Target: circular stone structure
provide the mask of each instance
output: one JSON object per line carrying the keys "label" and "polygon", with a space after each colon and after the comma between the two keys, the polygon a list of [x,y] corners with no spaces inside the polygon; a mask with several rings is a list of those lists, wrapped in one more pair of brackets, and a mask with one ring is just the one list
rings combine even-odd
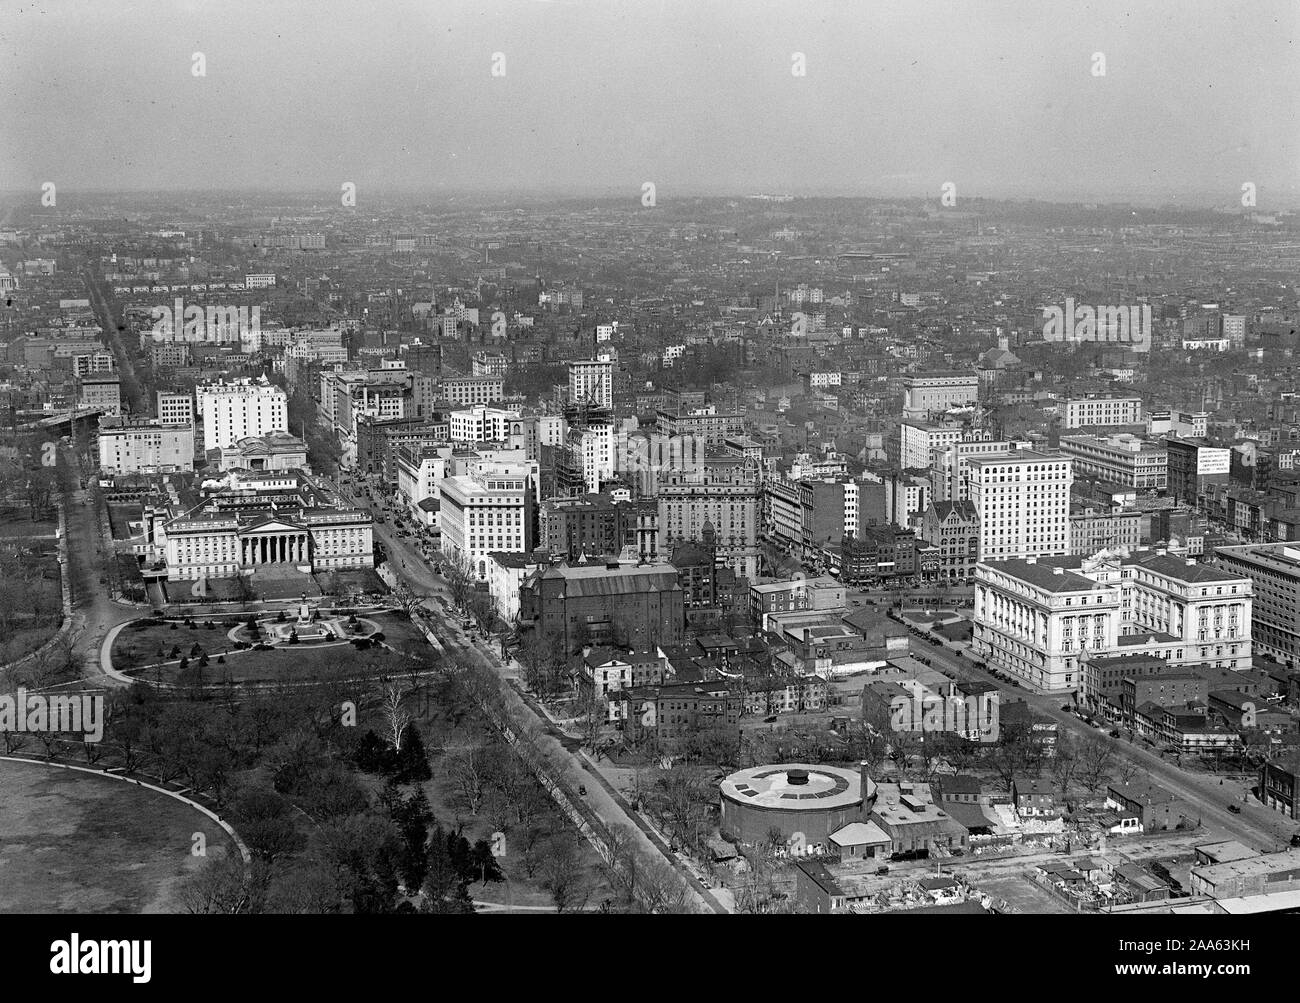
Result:
{"label": "circular stone structure", "polygon": [[[800,841],[809,846],[827,843],[830,835],[849,823],[863,820],[876,799],[876,786],[863,771],[827,766],[804,764],[779,764],[756,767],[731,774],[721,782],[721,831],[724,836],[738,843],[755,844],[767,841],[773,829],[779,830],[784,842]],[[864,813],[863,785],[865,781],[868,804]]]}

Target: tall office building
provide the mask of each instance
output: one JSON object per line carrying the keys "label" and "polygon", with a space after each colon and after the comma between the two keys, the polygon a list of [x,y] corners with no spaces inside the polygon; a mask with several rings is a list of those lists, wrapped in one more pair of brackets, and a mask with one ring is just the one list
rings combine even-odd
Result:
{"label": "tall office building", "polygon": [[660,476],[658,485],[659,529],[658,551],[667,554],[678,541],[702,541],[705,524],[713,528],[718,562],[731,568],[737,576],[752,580],[757,577],[759,561],[758,535],[760,528],[763,489],[757,468],[738,457],[709,457],[693,470],[670,470]]}
{"label": "tall office building", "polygon": [[1069,502],[1073,477],[1071,460],[1063,455],[1026,450],[1013,450],[1001,455],[972,457],[968,459],[970,497],[980,521],[980,560],[986,562],[1045,556],[1062,556],[1070,554]]}
{"label": "tall office building", "polygon": [[608,357],[583,360],[576,360],[569,363],[569,386],[570,400],[576,403],[588,402],[606,409],[613,409],[613,361]]}
{"label": "tall office building", "polygon": [[1300,592],[1300,541],[1268,544],[1219,547],[1215,551],[1215,564],[1226,571],[1247,577],[1252,581],[1255,601],[1252,625],[1254,650],[1291,666],[1300,660],[1300,604],[1296,601]]}
{"label": "tall office building", "polygon": [[1027,440],[999,440],[995,441],[964,441],[931,451],[929,477],[931,485],[931,494],[934,501],[959,501],[969,499],[969,459],[974,456],[985,455],[1000,455],[1014,449],[1029,449],[1033,444]]}
{"label": "tall office building", "polygon": [[534,546],[534,486],[532,480],[532,466],[526,463],[483,462],[461,475],[444,477],[439,484],[440,500],[439,515],[444,551],[457,559],[464,560],[475,578],[486,581],[488,574],[488,554],[495,552],[522,554],[530,552]]}
{"label": "tall office building", "polygon": [[226,448],[243,438],[288,431],[287,396],[284,390],[270,384],[265,376],[256,381],[244,380],[201,385],[196,388],[197,410],[204,425],[205,449]]}
{"label": "tall office building", "polygon": [[1242,315],[1223,314],[1222,327],[1223,336],[1228,339],[1231,348],[1239,349],[1244,347],[1246,338],[1246,317]]}

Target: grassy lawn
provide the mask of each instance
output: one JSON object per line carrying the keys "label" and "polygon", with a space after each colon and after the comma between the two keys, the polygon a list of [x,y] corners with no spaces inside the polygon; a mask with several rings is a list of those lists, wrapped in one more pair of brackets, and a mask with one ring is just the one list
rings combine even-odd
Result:
{"label": "grassy lawn", "polygon": [[179,646],[183,655],[187,656],[196,642],[214,659],[219,653],[231,650],[232,644],[225,633],[239,622],[235,618],[224,620],[214,618],[215,627],[211,630],[205,627],[206,620],[196,620],[194,629],[179,623],[154,624],[148,621],[136,621],[122,628],[114,641],[112,655],[114,667],[122,671],[128,671],[139,666],[153,664],[169,656],[174,647]]}
{"label": "grassy lawn", "polygon": [[204,864],[203,858],[191,856],[192,834],[200,831],[206,835],[209,858],[237,852],[223,830],[205,816],[165,795],[111,780],[40,765],[0,762],[0,801],[5,805],[4,824],[0,829],[0,913],[160,913],[184,911],[178,897],[181,882]]}
{"label": "grassy lawn", "polygon": [[33,521],[25,516],[15,518],[6,518],[0,519],[0,538],[16,537],[27,538],[53,536],[57,529],[57,520],[45,520]]}
{"label": "grassy lawn", "polygon": [[59,626],[59,620],[52,620],[37,627],[23,628],[6,633],[0,643],[0,666],[22,658],[38,649],[53,637]]}
{"label": "grassy lawn", "polygon": [[[312,645],[302,644],[265,651],[250,651],[228,654],[224,665],[212,660],[202,671],[202,683],[209,684],[251,682],[294,681],[370,675],[379,672],[408,671],[410,663],[383,649],[356,650],[351,644]],[[141,673],[141,678],[166,682],[183,682],[177,663],[170,663],[159,670],[150,668]]]}
{"label": "grassy lawn", "polygon": [[55,634],[62,620],[61,597],[58,563],[52,541],[41,541],[38,546],[30,547],[14,542],[0,544],[0,665],[23,657],[39,648]]}
{"label": "grassy lawn", "polygon": [[[392,651],[375,648],[359,651],[350,644],[306,642],[295,645],[281,645],[266,651],[236,651],[226,632],[243,621],[243,616],[214,621],[218,626],[207,630],[204,619],[195,619],[195,628],[169,622],[161,625],[142,620],[124,627],[115,639],[112,653],[114,668],[128,672],[146,666],[157,666],[162,649],[168,664],[140,671],[141,679],[164,682],[179,682],[179,660],[170,656],[176,647],[188,658],[195,642],[208,654],[210,661],[201,673],[204,684],[287,680],[295,681],[336,676],[367,675],[377,671],[407,672],[414,664],[403,653],[419,659],[421,668],[432,652],[411,621],[388,613],[365,618],[378,625]],[[224,653],[226,662],[219,665],[216,657]]]}

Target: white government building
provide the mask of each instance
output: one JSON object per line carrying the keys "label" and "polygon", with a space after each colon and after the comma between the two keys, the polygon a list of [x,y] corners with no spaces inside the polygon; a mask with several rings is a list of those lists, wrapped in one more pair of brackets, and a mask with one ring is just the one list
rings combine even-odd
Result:
{"label": "white government building", "polygon": [[1073,692],[1081,687],[1084,664],[1091,659],[1141,653],[1166,658],[1171,665],[1194,664],[1242,670],[1252,667],[1252,583],[1250,577],[1160,551],[1129,554],[1102,552],[1092,557],[1034,557],[977,564],[972,652],[1040,692]]}
{"label": "white government building", "polygon": [[322,507],[316,504],[309,485],[298,472],[229,473],[223,481],[206,483],[203,495],[184,503],[174,491],[168,499],[143,505],[144,542],[136,545],[136,552],[153,565],[148,570],[170,580],[191,581],[208,578],[228,578],[260,571],[271,575],[374,568],[372,516],[361,510]]}

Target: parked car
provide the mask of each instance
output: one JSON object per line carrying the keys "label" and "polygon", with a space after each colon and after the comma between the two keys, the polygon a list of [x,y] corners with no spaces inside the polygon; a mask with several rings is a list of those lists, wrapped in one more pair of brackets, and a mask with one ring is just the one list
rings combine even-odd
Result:
{"label": "parked car", "polygon": [[1231,813],[1236,814],[1241,814],[1242,810],[1240,806],[1234,803],[1232,803],[1227,806],[1227,810]]}
{"label": "parked car", "polygon": [[587,796],[587,791],[585,785],[579,785],[578,789],[578,793],[582,796]]}
{"label": "parked car", "polygon": [[1300,847],[1300,832],[1296,832],[1290,838],[1289,845],[1292,847]]}

